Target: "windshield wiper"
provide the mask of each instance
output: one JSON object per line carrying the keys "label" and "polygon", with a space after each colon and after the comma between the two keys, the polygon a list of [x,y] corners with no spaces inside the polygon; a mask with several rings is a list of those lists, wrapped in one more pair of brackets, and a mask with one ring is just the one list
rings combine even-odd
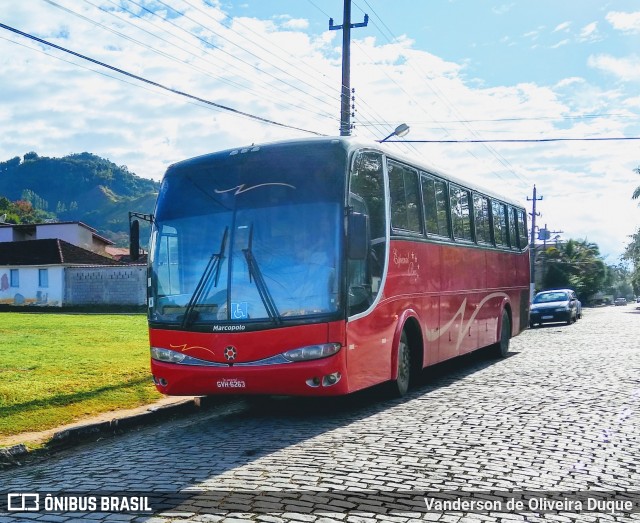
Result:
{"label": "windshield wiper", "polygon": [[212,286],[217,287],[220,274],[221,262],[224,257],[224,253],[228,234],[228,227],[226,227],[221,242],[219,252],[212,254],[202,275],[199,280],[193,293],[186,307],[181,326],[184,329],[191,323],[194,310],[204,296],[207,296]]}
{"label": "windshield wiper", "polygon": [[281,324],[282,320],[274,301],[273,297],[266,284],[263,277],[257,261],[254,256],[252,250],[253,228],[253,223],[250,228],[248,244],[247,248],[242,250],[246,260],[249,272],[249,279],[253,278],[262,301],[269,316],[275,324]]}

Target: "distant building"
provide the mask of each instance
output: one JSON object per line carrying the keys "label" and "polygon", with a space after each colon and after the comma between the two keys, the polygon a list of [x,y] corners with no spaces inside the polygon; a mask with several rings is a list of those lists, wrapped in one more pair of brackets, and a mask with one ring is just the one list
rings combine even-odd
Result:
{"label": "distant building", "polygon": [[14,225],[16,224],[0,224],[0,243],[9,242],[50,239],[59,239],[87,250],[106,256],[108,255],[106,248],[113,245],[112,241],[97,234],[96,230],[81,222],[54,222],[50,223],[28,224]]}
{"label": "distant building", "polygon": [[[106,249],[107,254],[111,257],[119,262],[124,263],[131,263],[130,254],[130,250],[128,247],[124,248],[122,247],[108,246]],[[147,252],[142,249],[141,248],[138,260],[134,263],[139,264],[145,264],[147,261]]]}
{"label": "distant building", "polygon": [[[0,304],[61,306],[80,305],[144,305],[146,301],[146,264],[125,264],[107,255],[107,251],[114,243],[98,235],[91,227],[79,222],[24,225],[0,225]],[[58,233],[63,238],[50,238]]]}

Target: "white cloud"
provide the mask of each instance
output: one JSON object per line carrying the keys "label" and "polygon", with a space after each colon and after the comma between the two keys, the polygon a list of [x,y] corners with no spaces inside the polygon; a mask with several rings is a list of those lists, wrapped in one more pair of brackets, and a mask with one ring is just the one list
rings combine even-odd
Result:
{"label": "white cloud", "polygon": [[627,107],[632,108],[630,109],[640,108],[640,95],[639,97],[629,98],[624,101],[624,105]]}
{"label": "white cloud", "polygon": [[570,28],[571,24],[571,22],[567,21],[558,25],[554,28],[553,32],[568,32]]}
{"label": "white cloud", "polygon": [[590,56],[588,60],[588,65],[594,68],[613,75],[622,81],[631,81],[635,82],[640,81],[640,56],[634,55],[624,58],[617,58],[610,55],[602,54]]}
{"label": "white cloud", "polygon": [[540,35],[540,31],[538,30],[534,30],[523,34],[524,39],[525,38],[528,38],[535,41],[536,40],[538,39]]}
{"label": "white cloud", "polygon": [[597,22],[593,22],[588,24],[582,28],[579,34],[578,39],[579,41],[584,42],[586,41],[591,42],[597,41],[601,38],[598,32]]}
{"label": "white cloud", "polygon": [[509,3],[511,4],[503,4],[492,8],[492,12],[498,15],[503,15],[509,12],[513,8],[515,4],[513,3]]}
{"label": "white cloud", "polygon": [[582,78],[578,77],[569,77],[571,78],[566,78],[557,83],[555,87],[561,89],[565,87],[570,86],[577,84],[582,84],[586,81]]}
{"label": "white cloud", "polygon": [[[117,22],[119,30],[150,46],[145,48],[45,4],[36,18],[25,3],[0,8],[3,22],[48,38],[57,34],[56,43],[171,87],[260,117],[327,134],[338,134],[339,121],[340,49],[338,31],[310,34],[305,23],[291,18],[262,19],[245,17],[228,20],[223,12],[200,3],[184,17],[173,17],[170,23],[154,16],[139,20],[116,10],[119,19],[83,4],[83,15],[108,26]],[[87,150],[127,166],[139,175],[158,179],[169,163],[215,150],[247,144],[309,135],[298,131],[260,123],[166,92],[4,32],[0,44],[2,83],[0,162],[32,150],[49,157]],[[465,62],[453,62],[417,48],[414,41],[404,36],[390,44],[354,35],[352,50],[352,85],[356,90],[356,134],[362,139],[379,139],[404,120],[412,127],[409,139],[538,138],[640,134],[634,118],[570,120],[561,117],[570,114],[620,113],[640,108],[637,92],[626,98],[623,91],[597,87],[578,75],[560,79],[544,87],[529,82],[486,88],[481,81],[466,79]],[[525,203],[535,182],[545,197],[539,208],[550,228],[566,230],[564,237],[586,237],[600,244],[604,252],[621,253],[626,238],[637,226],[640,212],[629,196],[638,181],[632,170],[639,162],[637,142],[565,142],[553,144],[417,144],[412,147],[389,145],[405,154],[424,157],[427,162],[483,186],[509,194]],[[625,81],[638,80],[640,65],[638,57],[616,58],[603,54],[590,57],[589,65]],[[585,38],[598,32],[591,23],[580,31]],[[80,8],[71,0],[58,0],[74,11]],[[570,22],[556,26],[556,32],[568,31]]]}
{"label": "white cloud", "polygon": [[609,12],[605,18],[616,30],[624,31],[622,32],[636,33],[640,32],[640,12],[634,12],[630,13],[622,12]]}
{"label": "white cloud", "polygon": [[282,24],[282,27],[286,29],[303,30],[308,28],[309,24],[308,20],[304,19],[290,19]]}

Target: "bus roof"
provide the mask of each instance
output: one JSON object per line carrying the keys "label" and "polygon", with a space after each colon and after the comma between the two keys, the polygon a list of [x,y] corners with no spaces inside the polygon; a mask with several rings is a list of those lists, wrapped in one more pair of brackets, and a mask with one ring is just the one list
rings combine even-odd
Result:
{"label": "bus roof", "polygon": [[479,185],[472,183],[461,178],[439,170],[425,162],[397,153],[390,149],[388,145],[373,141],[369,141],[354,137],[312,137],[307,138],[277,141],[242,146],[218,151],[180,161],[170,165],[168,169],[185,166],[189,164],[197,164],[217,156],[226,156],[240,152],[255,151],[263,148],[280,147],[297,144],[328,143],[341,144],[349,154],[360,149],[376,150],[383,153],[388,157],[467,188],[487,196],[524,209],[524,205],[513,198],[500,194]]}

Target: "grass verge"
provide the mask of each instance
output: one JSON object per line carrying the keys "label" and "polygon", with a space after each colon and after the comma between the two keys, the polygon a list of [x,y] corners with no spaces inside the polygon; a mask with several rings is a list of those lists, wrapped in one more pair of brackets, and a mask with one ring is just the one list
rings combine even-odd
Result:
{"label": "grass verge", "polygon": [[0,315],[0,437],[53,428],[97,414],[117,409],[134,407],[153,402],[161,397],[150,381],[148,333],[145,315],[26,313],[7,312]]}

